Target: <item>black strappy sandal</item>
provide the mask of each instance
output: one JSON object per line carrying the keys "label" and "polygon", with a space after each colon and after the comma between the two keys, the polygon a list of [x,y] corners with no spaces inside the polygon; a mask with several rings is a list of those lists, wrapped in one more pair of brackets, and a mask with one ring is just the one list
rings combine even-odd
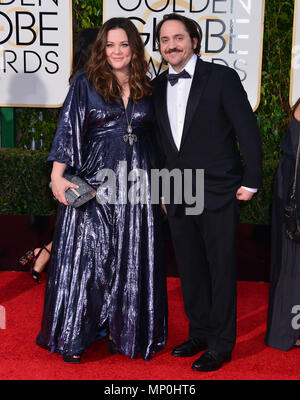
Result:
{"label": "black strappy sandal", "polygon": [[41,273],[34,270],[34,266],[36,262],[43,250],[46,250],[49,254],[50,256],[50,251],[43,245],[38,252],[36,256],[33,256],[32,260],[31,258],[30,268],[30,272],[33,280],[38,284],[42,283],[41,282]]}

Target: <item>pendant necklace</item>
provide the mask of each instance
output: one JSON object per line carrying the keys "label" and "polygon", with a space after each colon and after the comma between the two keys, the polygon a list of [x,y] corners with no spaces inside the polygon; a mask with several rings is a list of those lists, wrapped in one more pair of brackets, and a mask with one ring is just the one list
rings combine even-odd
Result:
{"label": "pendant necklace", "polygon": [[137,137],[136,135],[132,133],[132,119],[133,121],[135,103],[133,103],[133,105],[130,122],[129,122],[126,109],[125,107],[125,112],[127,123],[127,134],[123,136],[124,143],[128,141],[129,145],[132,146],[134,142],[137,142]]}

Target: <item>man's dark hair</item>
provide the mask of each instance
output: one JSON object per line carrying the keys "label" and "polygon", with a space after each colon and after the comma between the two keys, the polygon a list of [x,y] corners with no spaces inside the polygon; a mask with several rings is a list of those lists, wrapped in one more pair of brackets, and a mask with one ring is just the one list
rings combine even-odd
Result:
{"label": "man's dark hair", "polygon": [[96,40],[99,30],[99,28],[86,28],[77,33],[74,38],[73,59],[71,76],[70,76],[69,81],[70,85],[77,73],[83,72],[90,57],[93,45]]}
{"label": "man's dark hair", "polygon": [[172,14],[167,14],[163,16],[163,20],[160,21],[156,28],[155,36],[159,47],[160,49],[160,33],[162,25],[167,21],[173,20],[182,22],[184,25],[192,40],[195,38],[197,39],[197,45],[194,51],[195,55],[200,53],[202,34],[201,30],[197,22],[189,18],[188,18],[176,13],[170,13]]}

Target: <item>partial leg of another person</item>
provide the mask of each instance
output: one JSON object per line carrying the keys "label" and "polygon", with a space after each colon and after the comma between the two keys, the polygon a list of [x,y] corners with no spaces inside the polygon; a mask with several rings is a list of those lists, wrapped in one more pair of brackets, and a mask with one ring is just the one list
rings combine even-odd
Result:
{"label": "partial leg of another person", "polygon": [[41,283],[41,273],[45,268],[49,260],[52,246],[52,241],[46,245],[44,245],[40,248],[31,249],[23,256],[19,259],[19,263],[23,266],[28,264],[31,275],[33,279],[36,283]]}
{"label": "partial leg of another person", "polygon": [[33,280],[34,280],[38,283],[40,283],[41,279],[41,274],[49,261],[51,252],[52,244],[52,240],[51,242],[41,248],[38,248],[34,249],[34,261],[31,267],[31,273]]}

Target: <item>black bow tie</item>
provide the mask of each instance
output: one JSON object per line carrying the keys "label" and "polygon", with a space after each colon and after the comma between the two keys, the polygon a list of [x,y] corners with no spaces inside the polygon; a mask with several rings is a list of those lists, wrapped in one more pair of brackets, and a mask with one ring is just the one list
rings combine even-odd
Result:
{"label": "black bow tie", "polygon": [[175,74],[167,74],[166,76],[168,81],[170,82],[171,86],[173,86],[178,82],[179,78],[191,78],[191,76],[185,69],[180,72],[181,73]]}

